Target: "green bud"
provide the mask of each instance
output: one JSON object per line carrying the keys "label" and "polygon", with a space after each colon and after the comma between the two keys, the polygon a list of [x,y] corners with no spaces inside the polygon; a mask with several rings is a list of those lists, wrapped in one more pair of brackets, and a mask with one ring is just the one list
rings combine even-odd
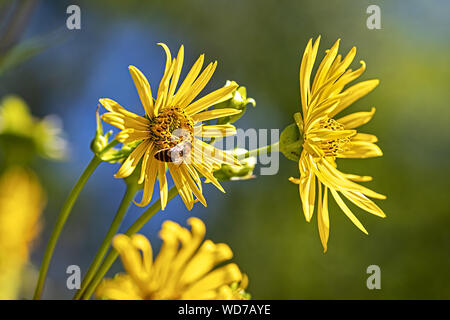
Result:
{"label": "green bud", "polygon": [[[213,108],[217,109],[230,108],[241,110],[241,113],[234,115],[221,118],[218,119],[218,124],[223,124],[232,123],[236,121],[244,115],[246,108],[249,103],[255,107],[257,102],[252,98],[248,98],[246,88],[247,87],[241,86],[232,92],[232,98],[222,102],[218,104]],[[225,87],[233,84],[235,85],[238,84],[234,81],[226,81]]]}
{"label": "green bud", "polygon": [[[239,166],[224,164],[221,165],[220,169],[214,171],[214,177],[220,181],[224,181],[233,180],[233,181],[240,180],[245,180],[249,179],[254,178],[253,171],[255,167],[256,163],[256,157],[251,157],[240,160],[241,166]],[[245,149],[237,148],[230,152],[228,152],[237,157],[244,154],[248,151]]]}
{"label": "green bud", "polygon": [[300,112],[293,115],[296,122],[288,126],[283,130],[280,136],[279,149],[282,154],[288,159],[293,161],[298,162],[300,158],[303,141],[303,123]]}
{"label": "green bud", "polygon": [[137,146],[141,141],[137,141],[127,144],[122,145],[122,149],[112,148],[108,150],[109,151],[104,152],[105,147],[110,143],[109,139],[113,132],[110,131],[103,135],[103,129],[102,124],[99,113],[99,107],[97,107],[96,118],[96,122],[97,124],[96,129],[96,133],[94,138],[91,142],[90,147],[93,152],[104,161],[112,163],[123,162]]}

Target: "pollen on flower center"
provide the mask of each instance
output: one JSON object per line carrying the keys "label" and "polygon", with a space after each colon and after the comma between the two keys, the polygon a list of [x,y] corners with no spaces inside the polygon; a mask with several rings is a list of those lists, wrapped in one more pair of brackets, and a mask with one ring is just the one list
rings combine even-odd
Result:
{"label": "pollen on flower center", "polygon": [[[343,151],[346,149],[346,145],[350,142],[350,138],[340,138],[336,139],[331,139],[325,140],[320,142],[320,146],[325,155],[325,156],[336,157],[338,153]],[[321,120],[319,123],[321,129],[326,129],[334,131],[343,131],[345,126],[331,118],[327,118],[326,120]]]}
{"label": "pollen on flower center", "polygon": [[150,119],[149,132],[150,130],[150,138],[155,144],[156,148],[160,150],[173,147],[179,143],[188,140],[189,142],[193,140],[194,125],[194,121],[186,114],[184,110],[177,107],[170,107],[161,111],[158,115]]}

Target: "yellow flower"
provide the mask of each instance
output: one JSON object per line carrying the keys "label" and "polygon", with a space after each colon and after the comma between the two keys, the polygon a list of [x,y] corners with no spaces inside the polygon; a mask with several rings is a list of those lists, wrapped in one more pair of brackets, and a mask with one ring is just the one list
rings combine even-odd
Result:
{"label": "yellow flower", "polygon": [[[217,63],[210,63],[200,75],[205,55],[200,56],[176,91],[182,67],[184,55],[184,46],[180,47],[177,57],[172,60],[170,52],[166,45],[160,44],[164,49],[167,56],[164,74],[160,83],[155,100],[152,95],[150,86],[144,75],[134,66],[129,67],[130,72],[133,79],[145,111],[145,116],[140,116],[126,110],[116,102],[110,99],[100,99],[100,103],[110,112],[103,115],[102,119],[106,122],[119,128],[121,132],[117,134],[116,139],[123,143],[142,141],[124,162],[115,177],[124,178],[130,175],[135,169],[142,158],[142,165],[139,182],[144,184],[144,191],[142,201],[137,205],[144,206],[150,203],[156,178],[157,176],[159,181],[162,209],[167,205],[167,195],[166,164],[170,172],[181,197],[187,208],[192,209],[194,201],[193,194],[206,207],[206,202],[202,194],[202,188],[199,173],[208,179],[220,190],[225,192],[211,173],[223,163],[232,164],[238,164],[235,158],[224,152],[202,141],[195,137],[204,137],[208,138],[230,136],[236,133],[235,127],[230,124],[202,126],[199,122],[237,114],[242,111],[230,108],[205,111],[210,107],[221,102],[232,98],[232,93],[238,86],[234,84],[216,90],[193,102],[196,97],[206,85],[214,73]],[[178,148],[176,152],[182,152],[185,157],[180,157],[181,161],[161,161],[157,156],[174,150]]]}
{"label": "yellow flower", "polygon": [[[171,221],[165,221],[160,232],[163,243],[159,253],[153,262],[152,247],[146,237],[138,234],[130,237],[120,234],[113,239],[113,246],[119,253],[127,274],[118,274],[112,279],[105,279],[96,290],[96,296],[100,298],[123,300],[173,300],[180,299],[184,300],[195,299],[242,299],[243,292],[248,282],[247,277],[242,275],[237,265],[233,263],[226,264],[218,268],[216,266],[232,258],[233,254],[228,245],[222,243],[216,244],[209,240],[203,241],[206,229],[203,222],[197,218],[189,218],[188,223],[192,226],[190,231]],[[241,282],[238,289],[236,282]]]}
{"label": "yellow flower", "polygon": [[40,231],[39,219],[44,205],[44,195],[40,185],[36,177],[30,172],[24,169],[18,167],[7,170],[0,178],[0,299],[16,299],[20,287],[22,270],[28,261],[30,246],[32,242]]}
{"label": "yellow flower", "polygon": [[355,57],[356,50],[354,46],[343,59],[337,54],[340,40],[335,43],[332,48],[326,51],[326,55],[320,64],[311,85],[310,79],[320,40],[320,36],[312,46],[312,38],[307,44],[300,67],[300,88],[303,120],[299,112],[294,117],[301,132],[303,133],[303,148],[299,162],[300,179],[289,178],[293,182],[298,184],[305,218],[309,222],[313,215],[317,193],[317,214],[319,233],[322,244],[326,253],[330,227],[328,209],[328,190],[347,217],[361,230],[367,234],[366,230],[344,202],[339,193],[359,207],[368,212],[381,217],[385,217],[383,211],[369,198],[382,199],[386,197],[356,183],[354,181],[362,182],[371,181],[371,177],[343,173],[337,169],[336,158],[364,158],[381,156],[382,152],[376,144],[378,138],[374,135],[357,132],[356,128],[370,121],[375,111],[375,107],[369,112],[358,112],[336,119],[334,117],[354,102],[368,93],[378,85],[379,80],[369,80],[361,82],[344,89],[346,85],[357,78],[364,72],[366,65],[361,60],[361,67],[354,71],[347,69]]}

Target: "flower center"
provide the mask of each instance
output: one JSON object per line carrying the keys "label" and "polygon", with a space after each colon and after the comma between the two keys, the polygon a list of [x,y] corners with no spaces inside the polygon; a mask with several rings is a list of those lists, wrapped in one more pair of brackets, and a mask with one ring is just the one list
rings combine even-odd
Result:
{"label": "flower center", "polygon": [[169,107],[161,111],[159,115],[150,119],[150,124],[149,128],[150,134],[150,138],[154,143],[158,150],[171,148],[183,141],[191,142],[193,140],[194,122],[185,112],[185,111],[177,107]]}
{"label": "flower center", "polygon": [[[346,146],[351,140],[348,138],[340,138],[336,139],[332,139],[326,140],[320,142],[320,149],[324,152],[325,156],[335,157],[339,154],[337,153],[345,150]],[[321,120],[319,124],[322,129],[326,129],[334,131],[342,131],[345,129],[343,125],[333,119],[328,118],[325,120]]]}

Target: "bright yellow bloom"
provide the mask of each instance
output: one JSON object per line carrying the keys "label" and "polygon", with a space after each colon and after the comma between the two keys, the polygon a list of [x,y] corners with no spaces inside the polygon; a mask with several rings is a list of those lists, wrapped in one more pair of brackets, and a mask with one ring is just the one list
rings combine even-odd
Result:
{"label": "bright yellow bloom", "polygon": [[[136,141],[142,141],[124,162],[114,177],[123,178],[130,176],[142,158],[142,165],[139,182],[144,184],[144,191],[142,201],[137,205],[144,206],[150,203],[156,178],[158,177],[160,189],[162,208],[166,207],[168,190],[166,176],[166,164],[170,172],[181,197],[188,209],[192,209],[194,201],[193,194],[206,207],[206,202],[202,194],[202,185],[200,180],[199,173],[208,179],[220,190],[225,192],[212,174],[215,168],[220,168],[221,163],[238,164],[234,157],[202,141],[195,137],[204,137],[208,138],[230,136],[236,133],[235,127],[230,124],[202,126],[199,122],[237,114],[242,111],[230,108],[205,111],[210,107],[221,102],[232,98],[232,92],[238,87],[234,83],[214,91],[193,102],[193,101],[206,85],[214,73],[217,63],[210,63],[200,75],[205,55],[200,56],[176,91],[182,67],[184,54],[184,46],[180,47],[177,57],[173,59],[169,50],[166,45],[160,44],[164,49],[167,56],[164,74],[160,83],[155,100],[152,95],[150,86],[144,75],[134,66],[129,67],[130,72],[133,79],[145,111],[145,116],[140,116],[126,110],[113,100],[107,99],[100,99],[101,104],[110,112],[103,115],[101,119],[122,130],[115,138],[122,143],[130,143]],[[171,149],[180,144],[190,149],[189,156],[184,158],[181,163],[159,161],[155,156],[158,151]]]}
{"label": "bright yellow bloom", "polygon": [[[163,243],[159,253],[153,262],[152,246],[145,236],[137,234],[130,237],[123,235],[117,235],[113,240],[113,246],[119,253],[127,274],[118,274],[112,279],[103,280],[96,291],[97,297],[101,298],[123,300],[173,300],[180,299],[184,300],[195,299],[242,299],[245,295],[243,291],[247,285],[248,281],[247,277],[241,273],[237,265],[233,263],[226,264],[218,268],[216,266],[232,258],[233,254],[228,245],[222,243],[216,244],[209,240],[203,241],[205,234],[205,224],[197,218],[189,218],[188,223],[192,226],[190,231],[171,221],[165,221],[160,232]],[[239,289],[236,283],[241,282]]]}
{"label": "bright yellow bloom", "polygon": [[5,172],[0,178],[0,299],[16,299],[20,288],[22,271],[28,260],[30,247],[31,243],[40,231],[39,219],[44,205],[44,194],[36,177],[30,172],[21,168],[13,168]]}
{"label": "bright yellow bloom", "polygon": [[338,192],[357,206],[368,212],[381,217],[386,217],[383,212],[369,197],[379,199],[387,198],[352,181],[364,182],[371,181],[372,177],[341,173],[337,168],[335,158],[364,158],[381,156],[382,152],[376,144],[378,138],[374,135],[357,132],[356,128],[370,121],[375,111],[375,107],[369,112],[357,112],[338,119],[333,119],[337,114],[374,89],[378,84],[379,80],[369,80],[361,82],[344,89],[346,85],[360,76],[366,68],[365,62],[361,60],[361,67],[354,71],[347,69],[355,57],[356,50],[354,46],[343,59],[337,54],[340,40],[335,43],[332,48],[326,51],[326,55],[319,66],[311,85],[310,79],[320,40],[320,36],[312,46],[312,38],[307,44],[300,67],[300,88],[303,119],[299,113],[295,116],[300,130],[303,134],[303,148],[299,162],[300,179],[289,178],[293,182],[298,184],[305,218],[309,222],[312,218],[315,206],[317,187],[317,214],[320,239],[326,252],[329,234],[328,195],[328,189],[339,206],[350,220],[361,230],[367,234],[366,230],[344,202]]}

